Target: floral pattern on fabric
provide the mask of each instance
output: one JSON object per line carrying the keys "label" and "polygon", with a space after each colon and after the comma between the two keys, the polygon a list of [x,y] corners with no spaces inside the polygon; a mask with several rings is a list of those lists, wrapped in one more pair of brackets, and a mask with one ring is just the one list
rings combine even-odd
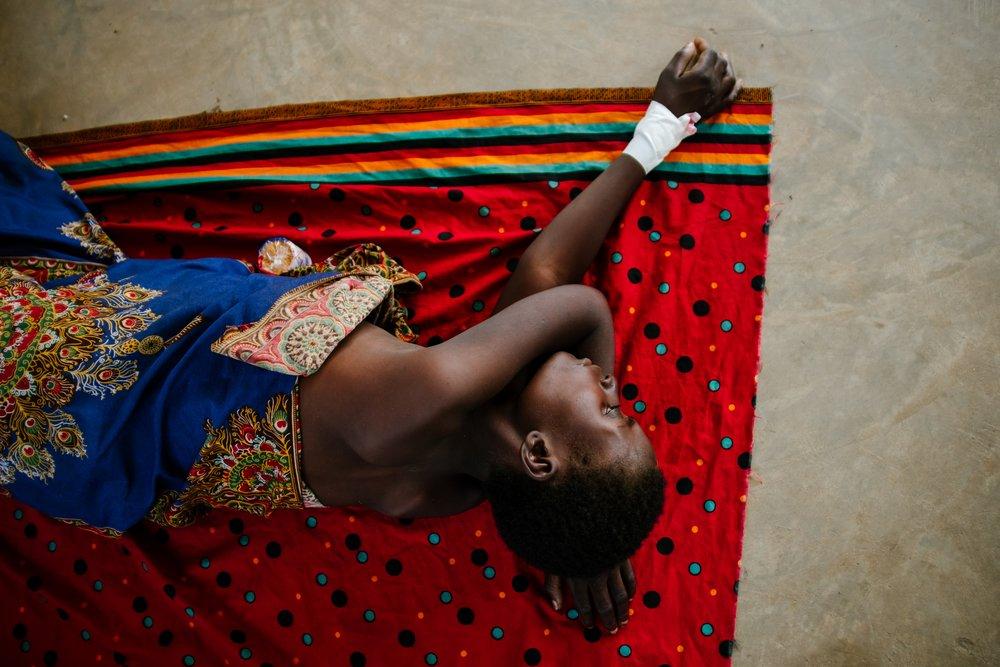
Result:
{"label": "floral pattern on fabric", "polygon": [[85,274],[95,270],[103,269],[104,265],[95,263],[42,257],[23,256],[25,257],[0,257],[0,266],[8,267],[26,275],[40,284],[53,280]]}
{"label": "floral pattern on fabric", "polygon": [[292,417],[292,410],[297,408],[297,386],[292,392],[274,395],[268,400],[263,417],[251,407],[245,406],[229,414],[228,423],[217,428],[208,419],[205,424],[207,436],[198,461],[191,467],[184,490],[171,490],[161,493],[146,518],[161,525],[172,526],[189,525],[212,507],[234,508],[265,517],[276,509],[301,509],[303,504],[297,470],[301,443],[297,433],[298,421]]}
{"label": "floral pattern on fabric", "polygon": [[34,152],[31,148],[19,141],[16,141],[17,145],[28,160],[29,160],[38,167],[45,170],[52,171],[53,169]]}
{"label": "floral pattern on fabric", "polygon": [[56,464],[46,445],[56,452],[79,457],[86,456],[86,441],[73,416],[63,409],[78,391],[100,398],[129,388],[139,376],[136,361],[122,358],[120,346],[160,317],[141,304],[162,293],[127,283],[112,283],[103,271],[92,271],[71,285],[46,290],[28,275],[6,267],[0,268],[0,436],[0,484],[10,483],[17,472],[42,480],[53,478]]}
{"label": "floral pattern on fabric", "polygon": [[87,212],[82,219],[63,224],[59,229],[63,235],[78,241],[88,254],[103,260],[118,262],[124,261],[126,256],[104,231],[93,215]]}

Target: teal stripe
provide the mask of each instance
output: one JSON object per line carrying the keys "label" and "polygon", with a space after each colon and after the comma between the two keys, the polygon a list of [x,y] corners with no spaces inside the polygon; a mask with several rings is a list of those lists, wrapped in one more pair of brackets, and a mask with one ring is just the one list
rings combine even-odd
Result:
{"label": "teal stripe", "polygon": [[[85,189],[89,192],[109,192],[147,190],[169,187],[248,181],[258,183],[301,183],[350,184],[408,180],[443,179],[482,175],[502,175],[535,174],[541,179],[548,175],[557,176],[567,173],[583,171],[602,172],[611,162],[603,161],[583,161],[570,163],[538,165],[490,165],[444,168],[440,169],[412,169],[365,173],[286,175],[277,174],[256,176],[218,176],[191,178],[178,177],[135,183],[116,184]],[[694,174],[735,175],[768,175],[768,165],[733,165],[665,163],[657,167],[656,171]]]}
{"label": "teal stripe", "polygon": [[[165,161],[177,161],[216,156],[237,156],[242,153],[291,149],[332,147],[360,144],[373,148],[381,144],[410,140],[433,139],[466,139],[535,137],[552,135],[552,142],[559,141],[559,134],[584,134],[603,135],[617,133],[622,134],[622,141],[627,141],[635,127],[635,123],[562,124],[539,126],[526,125],[495,128],[464,128],[410,132],[391,132],[360,135],[246,142],[186,150],[161,152],[152,154],[68,164],[59,167],[59,171],[66,175],[82,174],[91,171],[132,167],[149,167]],[[741,134],[768,135],[771,126],[720,124],[701,126],[698,131],[707,134]],[[574,139],[583,142],[587,139]]]}

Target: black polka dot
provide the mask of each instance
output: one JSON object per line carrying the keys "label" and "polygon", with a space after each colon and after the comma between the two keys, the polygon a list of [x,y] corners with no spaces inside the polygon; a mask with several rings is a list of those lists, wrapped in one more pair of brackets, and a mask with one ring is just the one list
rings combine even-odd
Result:
{"label": "black polka dot", "polygon": [[164,585],[163,589],[165,594],[170,598],[174,598],[176,593],[175,587],[170,583]]}
{"label": "black polka dot", "polygon": [[334,187],[329,192],[329,198],[333,201],[343,201],[346,197],[345,193],[342,189]]}
{"label": "black polka dot", "polygon": [[241,644],[246,642],[246,634],[243,630],[235,629],[230,632],[230,639],[235,643]]}
{"label": "black polka dot", "polygon": [[402,525],[407,526],[412,524],[414,520],[413,518],[408,517],[404,517],[399,519],[399,523]]}
{"label": "black polka dot", "polygon": [[432,346],[437,345],[443,342],[443,337],[436,335],[431,337],[428,341],[428,346]]}
{"label": "black polka dot", "polygon": [[127,661],[127,657],[122,653],[118,651],[114,651],[112,655],[114,661],[118,664],[124,665]]}
{"label": "black polka dot", "polygon": [[387,573],[392,576],[398,576],[403,571],[403,567],[401,562],[397,559],[394,558],[387,561],[385,567]]}
{"label": "black polka dot", "polygon": [[38,575],[32,575],[28,577],[26,584],[29,590],[34,591],[38,590],[42,584],[42,578]]}
{"label": "black polka dot", "polygon": [[362,205],[360,210],[362,215],[367,216],[371,216],[373,211],[370,205],[364,204],[366,205]]}
{"label": "black polka dot", "polygon": [[157,531],[154,536],[157,542],[162,545],[167,543],[170,538],[169,534],[165,529],[161,527]]}
{"label": "black polka dot", "polygon": [[586,628],[583,631],[583,635],[585,639],[589,642],[594,643],[599,641],[601,634],[600,630],[596,627]]}
{"label": "black polka dot", "polygon": [[486,565],[489,557],[487,551],[481,548],[476,548],[471,553],[471,559],[472,563],[478,566]]}
{"label": "black polka dot", "polygon": [[409,229],[413,228],[416,224],[415,218],[411,215],[407,214],[407,215],[402,216],[399,223],[402,229]]}
{"label": "black polka dot", "polygon": [[693,362],[690,357],[686,356],[680,356],[676,362],[676,367],[679,372],[685,373],[690,372],[693,368]]}
{"label": "black polka dot", "polygon": [[757,398],[756,394],[754,394],[751,398],[751,406],[756,409]]}
{"label": "black polka dot", "polygon": [[529,586],[529,578],[522,574],[518,574],[513,577],[512,582],[512,588],[517,592],[524,592]]}
{"label": "black polka dot", "polygon": [[458,610],[457,615],[458,622],[464,625],[468,625],[473,623],[475,615],[472,609],[467,607],[463,607]]}
{"label": "black polka dot", "polygon": [[411,630],[405,629],[400,631],[397,638],[400,645],[404,647],[412,647],[415,643],[415,635]]}
{"label": "black polka dot", "polygon": [[333,605],[339,608],[346,606],[348,599],[347,593],[340,589],[334,591],[331,595],[331,601]]}
{"label": "black polka dot", "polygon": [[17,623],[13,628],[13,635],[16,639],[23,640],[27,635],[27,629],[26,625],[22,623]]}
{"label": "black polka dot", "polygon": [[464,293],[465,289],[464,285],[459,284],[455,284],[450,287],[449,292],[449,296],[453,298],[458,298]]}
{"label": "black polka dot", "polygon": [[509,272],[513,273],[517,267],[519,262],[519,258],[515,257],[510,259],[506,262],[506,267]]}
{"label": "black polka dot", "polygon": [[300,212],[292,212],[288,218],[288,224],[293,227],[300,227],[303,223],[303,218]]}
{"label": "black polka dot", "polygon": [[33,523],[28,523],[24,528],[24,534],[27,538],[32,539],[36,537],[38,532],[37,526]]}
{"label": "black polka dot", "polygon": [[654,339],[660,336],[661,331],[659,325],[655,323],[647,323],[644,327],[643,332],[646,337],[650,339]]}
{"label": "black polka dot", "polygon": [[681,248],[689,250],[695,248],[695,240],[693,236],[689,234],[683,234],[679,239],[679,243]]}
{"label": "black polka dot", "polygon": [[138,596],[133,599],[132,603],[132,607],[135,612],[140,613],[145,612],[148,608],[148,603],[144,596]]}
{"label": "black polka dot", "polygon": [[43,658],[43,662],[47,667],[51,667],[57,664],[58,658],[57,653],[53,650],[49,650],[44,653]]}
{"label": "black polka dot", "polygon": [[733,590],[734,594],[738,595],[739,593],[739,587],[740,581],[736,579],[733,586]]}
{"label": "black polka dot", "polygon": [[454,201],[452,202],[457,202],[462,200],[464,196],[462,191],[457,189],[450,189],[447,195],[449,200]]}
{"label": "black polka dot", "polygon": [[666,409],[664,414],[667,422],[671,424],[675,424],[679,423],[682,419],[682,413],[679,407],[673,406]]}
{"label": "black polka dot", "polygon": [[703,300],[698,300],[693,304],[692,308],[695,315],[700,316],[705,316],[709,314],[710,310],[710,306],[708,302]]}
{"label": "black polka dot", "polygon": [[652,218],[648,216],[643,216],[638,219],[637,225],[639,229],[643,231],[648,231],[652,228],[653,224]]}
{"label": "black polka dot", "polygon": [[237,535],[243,533],[244,529],[244,524],[243,520],[238,518],[234,518],[229,521],[229,528],[230,532]]}
{"label": "black polka dot", "polygon": [[161,197],[157,196],[158,197],[154,197],[152,201],[152,205],[157,208],[162,207],[163,203],[163,201]]}
{"label": "black polka dot", "polygon": [[268,556],[272,558],[277,558],[281,556],[282,550],[281,545],[276,541],[270,541],[266,546],[265,551]]}
{"label": "black polka dot", "polygon": [[676,482],[675,487],[678,493],[682,495],[686,495],[690,494],[693,490],[694,485],[691,479],[686,477],[682,477]]}
{"label": "black polka dot", "polygon": [[765,235],[769,235],[770,227],[770,222],[765,222],[762,226],[762,233]]}
{"label": "black polka dot", "polygon": [[751,287],[756,291],[762,291],[765,286],[765,279],[763,275],[757,275],[752,278],[751,283]]}
{"label": "black polka dot", "polygon": [[640,269],[633,267],[627,271],[627,275],[628,279],[631,283],[636,284],[640,283],[642,279],[642,273]]}
{"label": "black polka dot", "polygon": [[520,227],[524,230],[532,230],[537,227],[536,219],[530,216],[526,216],[520,220]]}
{"label": "black polka dot", "polygon": [[674,543],[671,538],[667,537],[662,537],[657,541],[656,546],[658,552],[663,555],[668,555],[672,553],[674,549]]}
{"label": "black polka dot", "polygon": [[705,198],[703,193],[700,189],[694,188],[688,192],[688,198],[690,202],[695,203],[699,203],[703,202]]}
{"label": "black polka dot", "polygon": [[121,546],[121,551],[123,555],[128,555],[131,553],[127,546]]}
{"label": "black polka dot", "polygon": [[197,214],[196,210],[192,207],[185,208],[184,215],[185,220],[189,221],[193,221],[197,219]]}
{"label": "black polka dot", "polygon": [[69,620],[70,616],[69,615],[65,610],[61,608],[57,608],[56,610],[59,617],[64,621]]}
{"label": "black polka dot", "polygon": [[353,651],[350,655],[349,659],[350,667],[365,667],[366,663],[366,657],[363,652],[357,651]]}
{"label": "black polka dot", "polygon": [[540,651],[536,648],[528,648],[524,653],[523,657],[525,664],[530,665],[538,665],[541,661],[542,656]]}
{"label": "black polka dot", "polygon": [[327,238],[331,237],[336,233],[335,230],[331,229],[325,229],[321,234],[322,238]]}
{"label": "black polka dot", "polygon": [[184,250],[182,246],[178,245],[172,245],[170,252],[171,257],[175,259],[181,259],[184,255]]}
{"label": "black polka dot", "polygon": [[447,240],[452,239],[454,235],[450,232],[446,231],[438,233],[438,239],[441,240]]}
{"label": "black polka dot", "polygon": [[638,389],[636,385],[632,383],[628,383],[622,387],[622,396],[627,400],[634,400],[638,395]]}
{"label": "black polka dot", "polygon": [[720,655],[726,658],[731,658],[733,654],[735,643],[733,640],[725,640],[720,642],[718,648]]}
{"label": "black polka dot", "polygon": [[283,627],[289,627],[293,624],[294,618],[293,613],[286,609],[284,609],[278,612],[276,619],[279,625]]}
{"label": "black polka dot", "polygon": [[570,200],[574,199],[582,193],[582,189],[578,187],[572,187],[569,194]]}
{"label": "black polka dot", "polygon": [[253,213],[257,213],[258,214],[262,212],[264,207],[261,203],[257,202],[256,202],[252,204],[251,208]]}
{"label": "black polka dot", "polygon": [[738,465],[741,469],[748,470],[751,466],[751,456],[750,452],[743,452],[738,456],[737,461]]}
{"label": "black polka dot", "polygon": [[643,604],[648,608],[655,608],[659,606],[661,601],[661,597],[659,593],[655,591],[647,591],[643,596]]}
{"label": "black polka dot", "polygon": [[73,566],[74,573],[78,575],[82,575],[86,573],[88,569],[88,565],[84,559],[76,559]]}
{"label": "black polka dot", "polygon": [[223,231],[227,229],[227,226],[223,225],[219,225],[214,228],[214,231],[219,232]]}
{"label": "black polka dot", "polygon": [[230,586],[232,582],[232,578],[230,574],[226,571],[221,571],[216,577],[216,582],[218,586],[225,588]]}
{"label": "black polka dot", "polygon": [[160,633],[158,640],[159,646],[168,646],[172,643],[173,639],[173,632],[169,630],[165,630]]}
{"label": "black polka dot", "polygon": [[154,241],[158,243],[165,243],[166,241],[166,236],[162,233],[158,232],[154,234]]}

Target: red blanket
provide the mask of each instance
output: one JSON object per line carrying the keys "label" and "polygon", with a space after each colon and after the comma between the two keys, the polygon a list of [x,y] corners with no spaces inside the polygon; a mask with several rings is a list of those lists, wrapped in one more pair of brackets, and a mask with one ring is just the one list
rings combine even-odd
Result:
{"label": "red blanket", "polygon": [[[117,541],[48,518],[14,499],[0,496],[0,652],[17,665],[418,665],[723,664],[732,653],[742,534],[752,436],[768,223],[768,181],[771,111],[769,90],[747,90],[733,109],[702,124],[638,189],[584,280],[605,292],[615,314],[622,407],[647,429],[669,484],[665,513],[633,559],[639,588],[628,625],[615,636],[582,629],[573,609],[554,612],[541,592],[542,574],[516,559],[498,538],[486,503],[455,517],[398,521],[360,507],[276,512],[269,520],[216,509],[193,527],[168,530],[143,522]],[[260,240],[279,235],[292,238],[317,260],[348,244],[374,240],[423,280],[424,291],[404,298],[421,345],[432,345],[484,320],[531,238],[622,150],[649,99],[649,89],[595,89],[495,93],[334,103],[198,116],[24,140],[68,180],[127,254],[141,258],[219,256],[253,259]]]}

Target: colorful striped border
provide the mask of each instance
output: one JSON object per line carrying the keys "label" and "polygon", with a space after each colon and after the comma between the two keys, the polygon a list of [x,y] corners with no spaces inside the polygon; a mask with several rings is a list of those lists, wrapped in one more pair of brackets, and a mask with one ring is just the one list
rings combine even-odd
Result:
{"label": "colorful striped border", "polygon": [[[474,183],[594,177],[619,155],[647,106],[651,89],[572,89],[544,91],[517,91],[315,104],[202,115],[24,139],[79,192],[101,193],[184,187],[225,187],[281,183],[378,184]],[[651,177],[672,180],[765,185],[768,181],[771,128],[770,89],[747,89],[731,109],[700,124],[699,129],[652,172]]]}

